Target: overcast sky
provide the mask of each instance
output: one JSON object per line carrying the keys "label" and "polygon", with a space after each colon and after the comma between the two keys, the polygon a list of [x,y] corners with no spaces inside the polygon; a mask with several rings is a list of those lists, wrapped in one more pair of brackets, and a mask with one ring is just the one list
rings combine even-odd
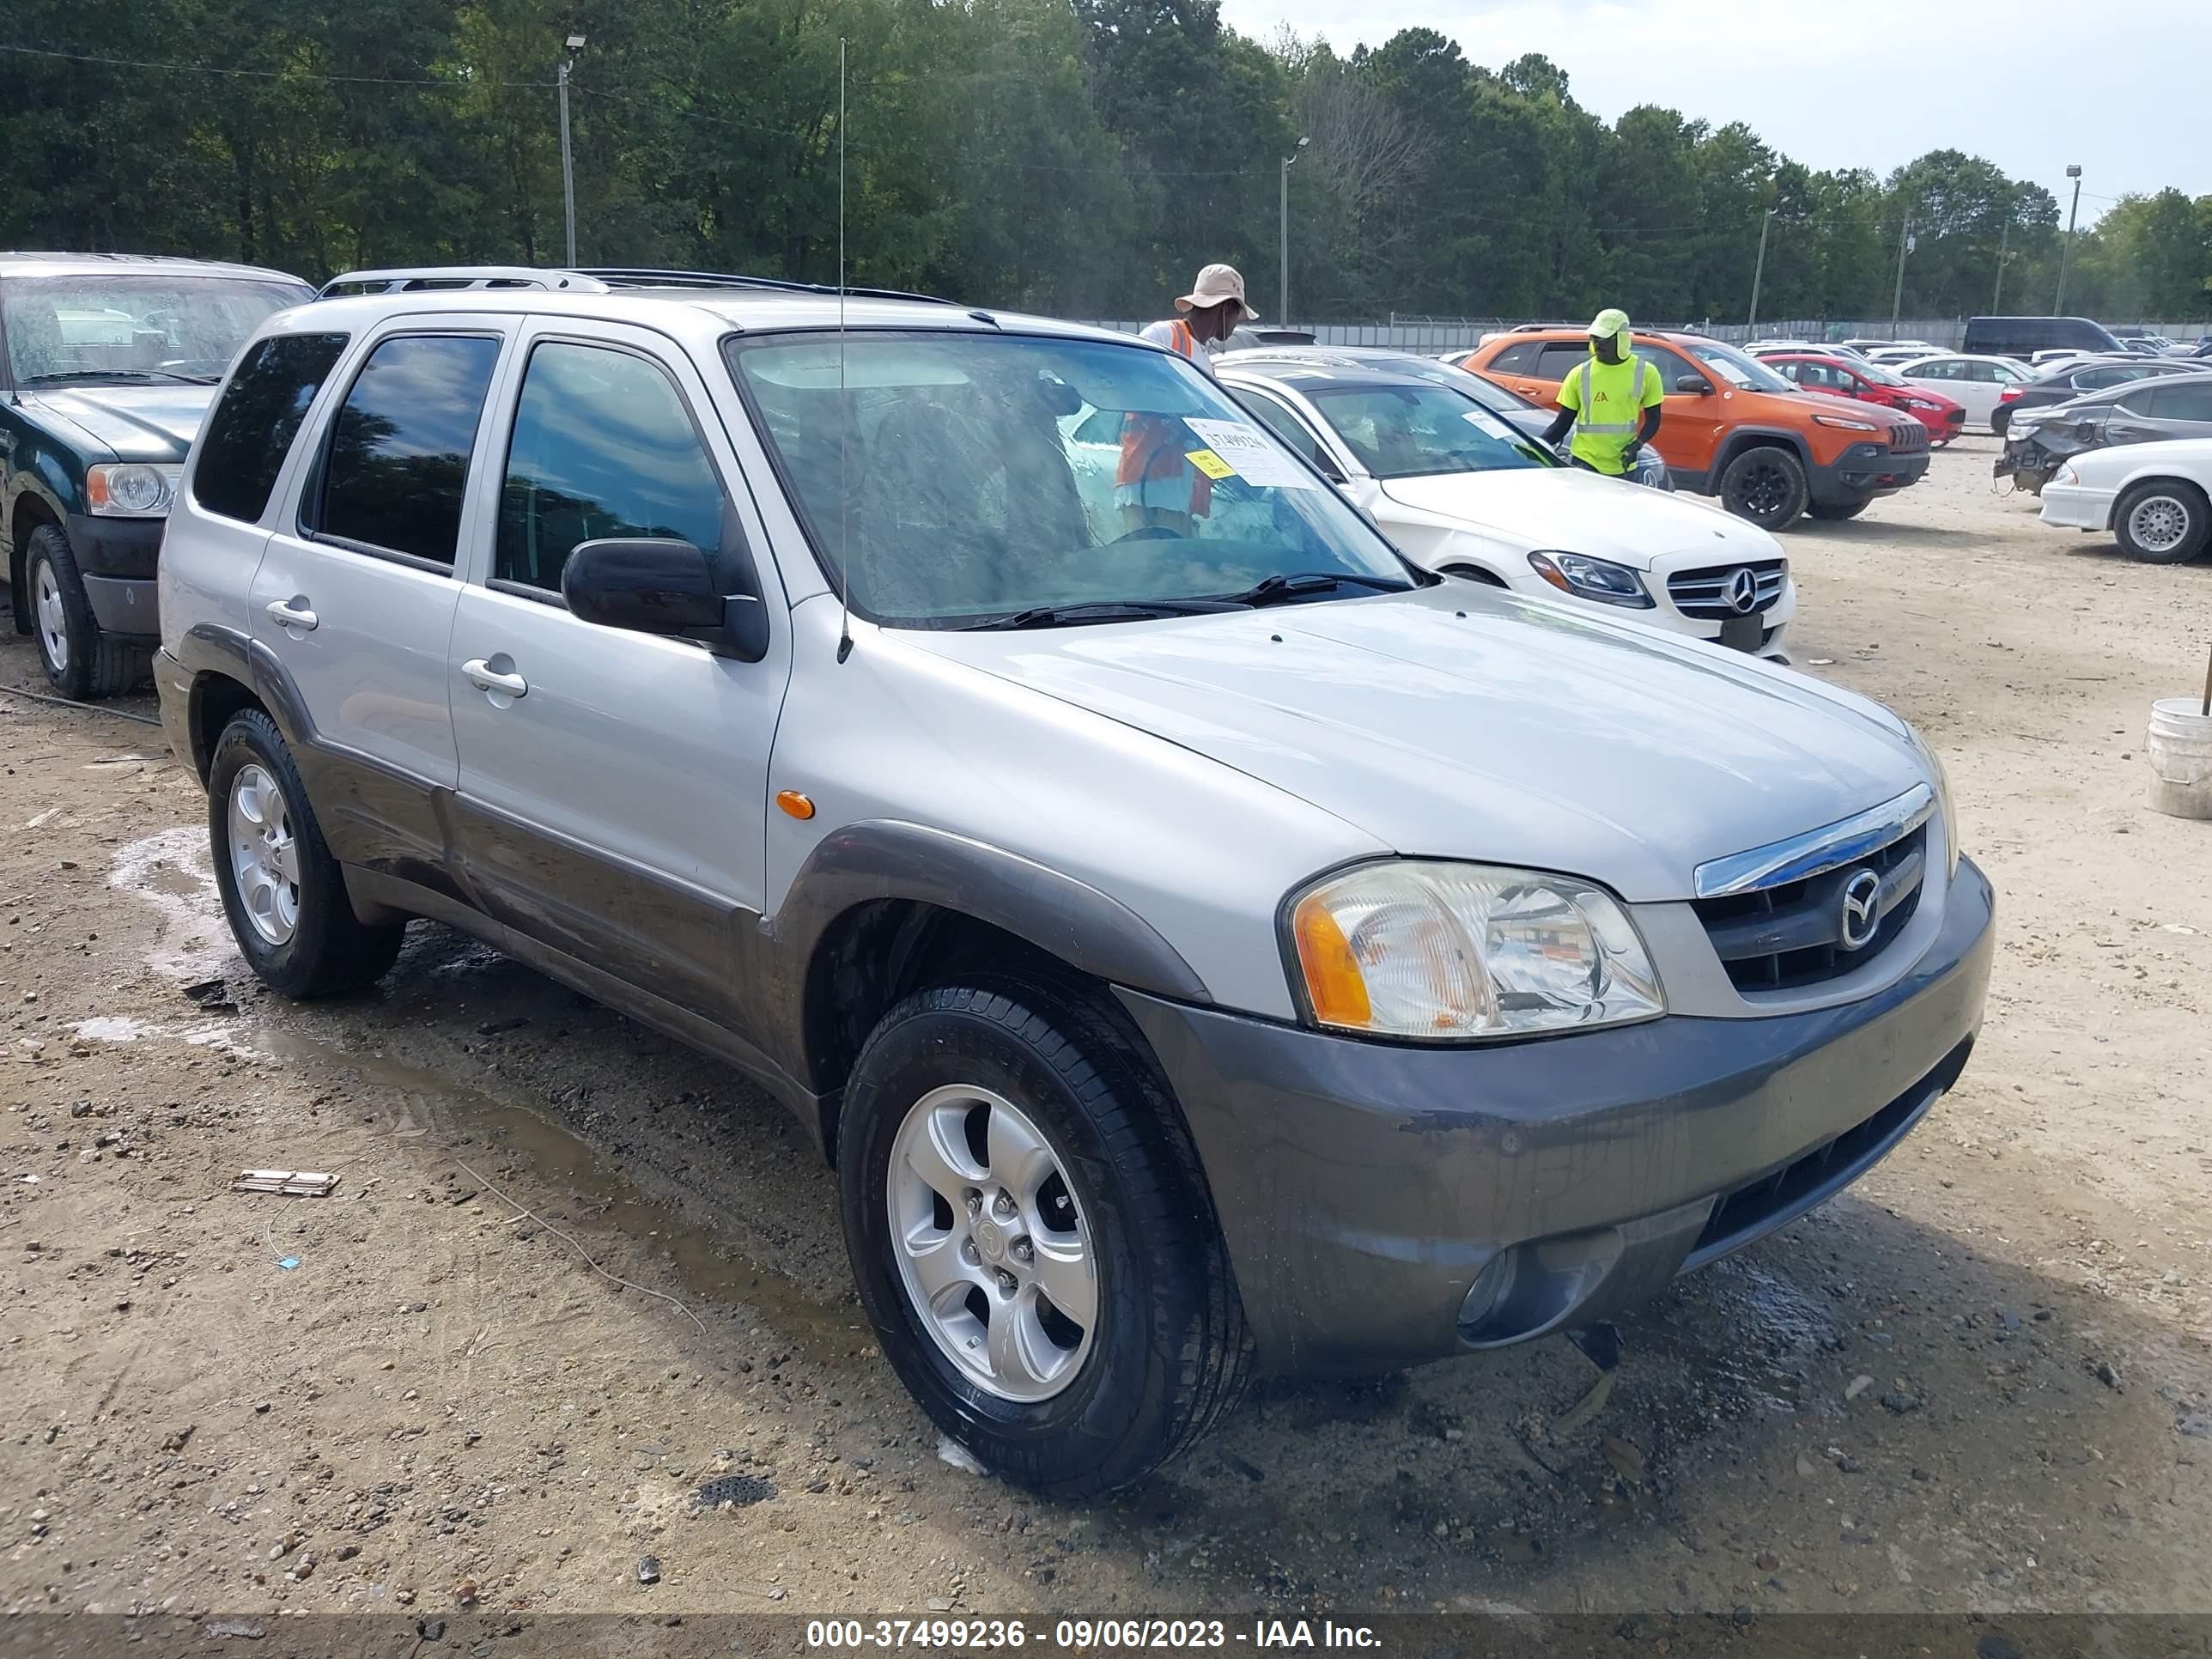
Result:
{"label": "overcast sky", "polygon": [[1542,52],[1566,70],[1576,100],[1608,121],[1640,103],[1662,104],[1717,125],[1741,119],[1781,152],[1815,169],[1863,166],[1882,173],[1935,148],[1958,148],[2050,189],[2066,210],[2068,162],[2083,166],[2081,219],[2087,223],[2114,198],[2173,185],[2194,196],[2212,192],[2212,106],[2197,78],[2212,59],[2212,7],[2198,0],[1370,0],[1348,24],[1343,0],[1223,0],[1223,16],[1242,33],[1265,40],[1284,22],[1346,53],[1362,40],[1376,46],[1406,27],[1427,27],[1456,40],[1470,61],[1494,69],[1529,51]]}

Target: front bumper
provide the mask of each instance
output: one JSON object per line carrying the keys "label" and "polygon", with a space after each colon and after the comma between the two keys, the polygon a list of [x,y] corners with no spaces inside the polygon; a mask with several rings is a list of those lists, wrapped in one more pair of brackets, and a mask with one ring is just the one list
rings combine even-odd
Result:
{"label": "front bumper", "polygon": [[70,514],[65,528],[94,619],[103,633],[150,642],[158,637],[155,577],[165,519],[124,519]]}
{"label": "front bumper", "polygon": [[2040,493],[2040,519],[2045,524],[2099,532],[2110,527],[2114,491],[2053,483],[2046,483]]}
{"label": "front bumper", "polygon": [[1980,1024],[1992,948],[1992,891],[1980,871],[1962,860],[1936,941],[1894,986],[1853,1004],[1764,1019],[1668,1018],[1639,1026],[1473,1049],[1367,1042],[1121,992],[1178,1094],[1209,1181],[1248,1316],[1267,1366],[1288,1372],[1369,1372],[1541,1335],[1650,1296],[1676,1274],[1749,1243],[1833,1195],[1888,1152],[1960,1074]]}
{"label": "front bumper", "polygon": [[1825,506],[1893,493],[1917,482],[1928,470],[1930,456],[1925,452],[1897,453],[1881,443],[1866,442],[1853,444],[1832,463],[1808,470],[1808,492],[1812,500]]}

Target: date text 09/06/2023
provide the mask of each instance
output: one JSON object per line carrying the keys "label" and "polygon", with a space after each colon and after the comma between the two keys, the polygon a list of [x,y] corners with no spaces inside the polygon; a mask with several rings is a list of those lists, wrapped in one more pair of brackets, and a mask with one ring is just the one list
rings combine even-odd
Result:
{"label": "date text 09/06/2023", "polygon": [[1371,1627],[1324,1621],[1267,1620],[1237,1627],[1222,1620],[1120,1619],[1116,1620],[1058,1619],[1048,1626],[1021,1619],[936,1619],[817,1620],[806,1623],[806,1646],[818,1650],[922,1649],[993,1650],[1034,1646],[1067,1651],[1248,1648],[1380,1650],[1381,1638]]}

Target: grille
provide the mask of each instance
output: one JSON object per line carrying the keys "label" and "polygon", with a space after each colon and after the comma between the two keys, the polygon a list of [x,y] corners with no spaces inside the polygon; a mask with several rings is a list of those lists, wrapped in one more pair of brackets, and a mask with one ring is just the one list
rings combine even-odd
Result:
{"label": "grille", "polygon": [[1906,421],[1893,424],[1889,429],[1890,447],[1893,452],[1911,453],[1925,450],[1930,440],[1927,428],[1917,421]]}
{"label": "grille", "polygon": [[[1723,620],[1739,614],[1756,614],[1771,608],[1779,598],[1787,580],[1787,560],[1757,561],[1746,565],[1729,565],[1687,569],[1675,573],[1668,580],[1668,597],[1678,611],[1688,617],[1703,620]],[[1750,569],[1757,586],[1757,599],[1749,613],[1738,612],[1725,595],[1729,584],[1739,570]]]}
{"label": "grille", "polygon": [[[1790,989],[1820,983],[1853,971],[1881,953],[1909,922],[1917,906],[1925,873],[1927,828],[1923,824],[1863,859],[1804,880],[1745,893],[1696,900],[1692,903],[1734,986],[1745,992]],[[1879,874],[1878,923],[1871,939],[1855,950],[1843,944],[1844,889],[1860,872],[1870,869]]]}

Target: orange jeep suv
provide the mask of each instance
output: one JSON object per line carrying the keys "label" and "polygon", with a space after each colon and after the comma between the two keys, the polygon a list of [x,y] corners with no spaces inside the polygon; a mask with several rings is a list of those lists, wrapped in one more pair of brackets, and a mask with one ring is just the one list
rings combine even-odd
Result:
{"label": "orange jeep suv", "polygon": [[[1679,488],[1717,496],[1726,509],[1771,532],[1783,531],[1805,513],[1821,520],[1852,519],[1873,500],[1917,482],[1929,466],[1929,430],[1911,416],[1881,409],[1838,405],[1835,399],[1804,392],[1770,368],[1725,343],[1688,332],[1638,332],[1632,349],[1661,374],[1665,389],[1662,423],[1655,443]],[[1571,327],[1524,327],[1495,337],[1457,361],[1462,367],[1522,396],[1553,405],[1565,377],[1587,356],[1587,337]]]}

